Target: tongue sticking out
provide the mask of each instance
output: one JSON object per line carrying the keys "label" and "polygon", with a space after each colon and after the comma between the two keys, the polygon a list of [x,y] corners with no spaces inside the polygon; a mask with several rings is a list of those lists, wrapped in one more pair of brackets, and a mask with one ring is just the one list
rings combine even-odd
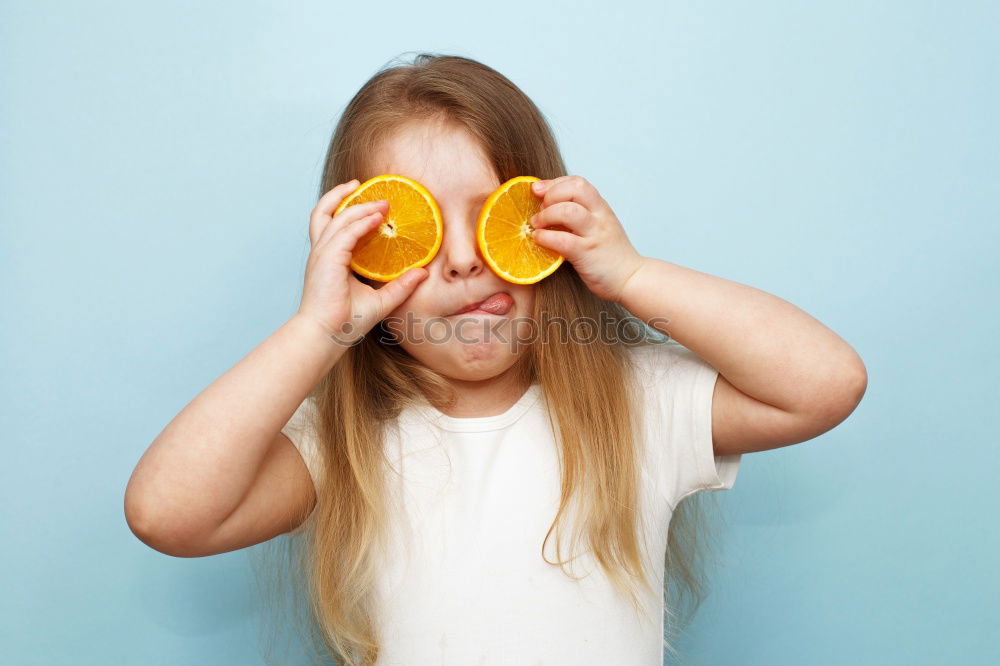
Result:
{"label": "tongue sticking out", "polygon": [[511,296],[504,292],[499,292],[490,296],[472,310],[480,310],[489,313],[499,315],[503,315],[507,313],[513,305],[513,300]]}

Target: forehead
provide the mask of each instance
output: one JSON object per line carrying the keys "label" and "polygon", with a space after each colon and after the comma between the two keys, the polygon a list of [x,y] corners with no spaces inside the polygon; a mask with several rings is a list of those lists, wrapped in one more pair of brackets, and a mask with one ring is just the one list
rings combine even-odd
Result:
{"label": "forehead", "polygon": [[373,160],[374,174],[391,173],[414,179],[428,189],[435,198],[450,199],[464,199],[487,195],[500,184],[485,154],[471,133],[459,125],[430,121],[407,123],[384,139]]}

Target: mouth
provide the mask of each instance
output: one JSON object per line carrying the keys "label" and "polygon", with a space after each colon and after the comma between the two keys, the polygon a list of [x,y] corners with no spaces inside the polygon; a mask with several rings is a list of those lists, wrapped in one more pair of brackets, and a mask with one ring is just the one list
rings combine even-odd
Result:
{"label": "mouth", "polygon": [[502,316],[507,314],[513,306],[513,298],[506,292],[497,292],[478,302],[468,304],[459,310],[448,315],[449,317],[462,314],[481,315],[495,315]]}

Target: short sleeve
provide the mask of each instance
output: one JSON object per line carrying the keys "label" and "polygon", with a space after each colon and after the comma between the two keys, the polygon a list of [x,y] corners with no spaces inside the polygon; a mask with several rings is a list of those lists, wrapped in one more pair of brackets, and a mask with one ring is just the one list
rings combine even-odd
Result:
{"label": "short sleeve", "polygon": [[650,474],[661,495],[668,501],[673,510],[682,499],[702,490],[723,490],[732,488],[738,472],[741,455],[716,456],[713,449],[712,434],[712,402],[718,371],[705,360],[675,342],[646,345],[631,350],[636,367],[643,411],[642,417],[649,457]]}
{"label": "short sleeve", "polygon": [[296,410],[288,422],[281,430],[291,441],[299,451],[309,471],[316,489],[320,488],[320,482],[322,469],[316,427],[317,413],[314,400],[311,396],[305,399]]}

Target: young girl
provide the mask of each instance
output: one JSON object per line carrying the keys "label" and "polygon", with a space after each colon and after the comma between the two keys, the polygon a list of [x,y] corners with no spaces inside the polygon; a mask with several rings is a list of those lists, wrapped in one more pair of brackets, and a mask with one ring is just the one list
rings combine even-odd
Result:
{"label": "young girl", "polygon": [[[698,595],[695,546],[702,526],[687,509],[698,491],[732,488],[742,454],[803,442],[832,428],[852,412],[866,389],[866,368],[850,345],[805,312],[766,292],[638,253],[610,205],[585,178],[567,174],[549,126],[536,106],[506,77],[468,58],[422,54],[412,63],[384,69],[365,84],[346,108],[333,135],[309,229],[311,245],[300,308],[293,317],[187,405],[160,434],[137,465],[125,495],[128,523],[141,540],[162,552],[188,557],[228,552],[290,533],[304,548],[303,571],[314,617],[334,655],[344,664],[611,664],[650,665],[663,663],[664,613],[674,616],[673,587]],[[384,284],[357,276],[349,268],[352,249],[389,211],[385,201],[351,205],[335,216],[337,205],[363,181],[377,174],[407,175],[427,188],[441,208],[446,236],[432,261]],[[566,258],[557,271],[534,285],[510,284],[494,274],[477,249],[474,223],[492,190],[518,174],[540,177],[533,238]],[[485,301],[484,310],[454,314]]]}

